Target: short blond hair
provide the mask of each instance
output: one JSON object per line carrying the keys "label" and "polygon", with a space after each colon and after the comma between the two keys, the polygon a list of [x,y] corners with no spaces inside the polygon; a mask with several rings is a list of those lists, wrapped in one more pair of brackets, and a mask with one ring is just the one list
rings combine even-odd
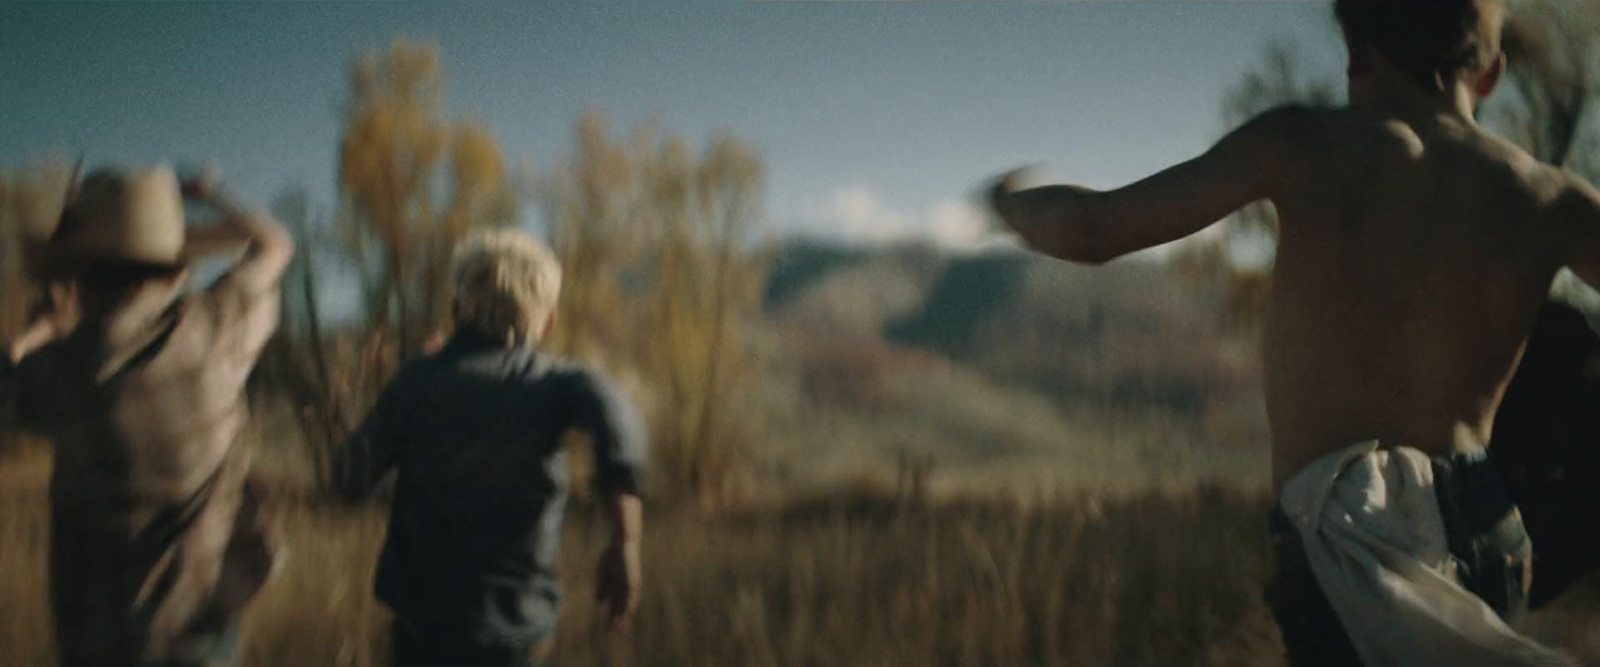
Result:
{"label": "short blond hair", "polygon": [[454,253],[452,272],[455,327],[473,329],[498,340],[503,338],[513,344],[532,344],[538,342],[551,315],[555,310],[561,287],[561,270],[559,262],[549,248],[526,233],[516,229],[500,229],[473,234],[459,244]]}

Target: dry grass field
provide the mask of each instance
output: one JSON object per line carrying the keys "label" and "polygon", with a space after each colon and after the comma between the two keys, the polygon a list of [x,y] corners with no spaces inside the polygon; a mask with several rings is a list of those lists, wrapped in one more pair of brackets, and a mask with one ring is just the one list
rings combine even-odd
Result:
{"label": "dry grass field", "polygon": [[[1214,485],[1104,496],[1085,493],[941,495],[932,499],[892,485],[857,483],[714,511],[684,510],[654,513],[646,525],[646,589],[635,629],[624,636],[607,632],[589,598],[592,560],[606,534],[594,509],[575,503],[570,511],[562,569],[569,593],[552,665],[1281,665],[1278,634],[1258,593],[1271,564],[1263,523],[1266,498]],[[272,504],[288,545],[283,567],[246,615],[244,639],[247,665],[388,665],[385,610],[369,594],[373,563],[384,532],[382,504],[354,508],[306,500],[282,482]],[[46,582],[48,456],[38,451],[0,461],[0,666],[49,665],[53,659]],[[1586,656],[1600,656],[1595,589],[1585,586],[1533,620],[1534,633]]]}
{"label": "dry grass field", "polygon": [[[608,635],[588,597],[591,560],[606,535],[596,516],[582,507],[573,508],[565,545],[568,600],[553,659],[563,665],[682,665],[1275,664],[1278,637],[1256,593],[1267,566],[1262,499],[1214,488],[1116,499],[1085,496],[921,499],[882,488],[843,488],[832,492],[711,513],[694,510],[654,516],[647,526],[647,588],[635,629],[628,635]],[[247,665],[386,665],[385,612],[370,596],[371,569],[383,534],[383,507],[341,508],[281,498],[275,504],[289,550],[282,570],[249,611],[245,633]],[[0,482],[0,665],[48,665],[53,657],[44,574],[46,542],[45,457],[36,455],[6,461]]]}

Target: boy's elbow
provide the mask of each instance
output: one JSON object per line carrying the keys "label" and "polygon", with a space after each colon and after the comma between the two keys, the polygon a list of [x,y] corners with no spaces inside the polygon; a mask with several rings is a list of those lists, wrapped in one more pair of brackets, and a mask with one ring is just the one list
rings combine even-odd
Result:
{"label": "boy's elbow", "polygon": [[296,243],[292,235],[275,223],[260,225],[252,236],[252,246],[246,261],[251,265],[264,284],[276,284],[291,262],[296,251]]}
{"label": "boy's elbow", "polygon": [[296,249],[296,243],[294,238],[285,227],[274,219],[269,217],[259,219],[258,226],[258,233],[255,240],[261,247],[263,252],[280,256],[286,261],[292,258]]}
{"label": "boy's elbow", "polygon": [[642,463],[637,462],[607,461],[598,470],[594,480],[595,490],[605,497],[619,496],[643,496],[645,484],[645,472]]}

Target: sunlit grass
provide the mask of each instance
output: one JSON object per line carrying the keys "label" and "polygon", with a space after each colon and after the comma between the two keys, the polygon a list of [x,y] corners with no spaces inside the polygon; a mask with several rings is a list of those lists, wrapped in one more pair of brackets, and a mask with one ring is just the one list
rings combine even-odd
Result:
{"label": "sunlit grass", "polygon": [[[568,600],[553,655],[557,664],[678,665],[873,665],[1275,663],[1278,639],[1257,595],[1267,562],[1260,498],[1215,489],[1114,500],[1086,496],[920,501],[885,489],[856,488],[711,513],[684,511],[651,517],[646,538],[646,592],[634,631],[614,636],[602,627],[590,597],[592,560],[607,535],[597,516],[580,506],[570,517],[563,565]],[[387,615],[370,594],[372,568],[384,529],[381,505],[353,509],[280,497],[275,506],[288,549],[282,569],[250,609],[244,623],[247,665],[378,665],[387,664]],[[45,583],[46,518],[43,467],[31,461],[8,464],[0,520],[0,665],[49,664],[53,654]]]}

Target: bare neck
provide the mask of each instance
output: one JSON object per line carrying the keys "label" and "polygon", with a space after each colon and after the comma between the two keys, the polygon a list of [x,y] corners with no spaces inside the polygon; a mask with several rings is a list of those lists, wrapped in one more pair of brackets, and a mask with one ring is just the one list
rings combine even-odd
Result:
{"label": "bare neck", "polygon": [[1350,106],[1355,109],[1420,124],[1432,124],[1443,121],[1476,127],[1477,97],[1465,84],[1458,82],[1451,86],[1449,92],[1430,94],[1408,81],[1398,81],[1388,77],[1374,77],[1364,80],[1350,80],[1349,85]]}

